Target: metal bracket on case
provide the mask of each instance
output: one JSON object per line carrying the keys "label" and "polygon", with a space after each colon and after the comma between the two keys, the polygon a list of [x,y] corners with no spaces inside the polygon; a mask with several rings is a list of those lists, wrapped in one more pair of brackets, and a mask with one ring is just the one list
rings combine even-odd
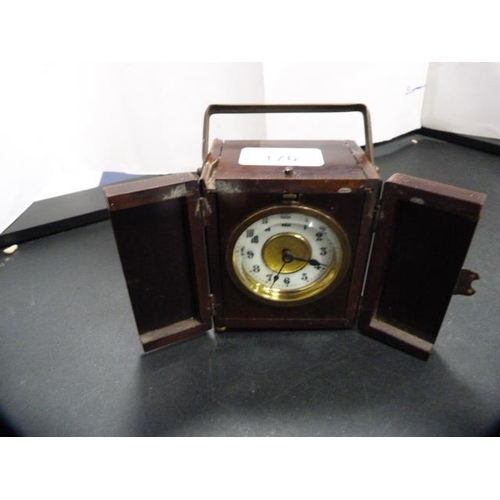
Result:
{"label": "metal bracket on case", "polygon": [[212,104],[206,109],[203,128],[202,157],[204,161],[208,151],[210,117],[215,114],[240,114],[263,113],[336,113],[359,112],[363,115],[365,139],[365,146],[366,154],[371,163],[374,164],[374,152],[372,136],[370,115],[367,107],[364,104],[355,103],[351,104]]}
{"label": "metal bracket on case", "polygon": [[472,282],[479,279],[479,275],[476,273],[467,269],[461,269],[453,293],[455,295],[461,295],[470,296],[475,294],[476,290],[472,286]]}

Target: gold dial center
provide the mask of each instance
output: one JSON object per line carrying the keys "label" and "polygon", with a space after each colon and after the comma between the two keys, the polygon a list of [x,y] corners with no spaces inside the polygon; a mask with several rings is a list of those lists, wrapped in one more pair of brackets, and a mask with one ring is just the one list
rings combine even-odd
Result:
{"label": "gold dial center", "polygon": [[[264,263],[273,271],[278,273],[281,269],[281,274],[287,274],[294,273],[305,267],[312,254],[311,247],[308,241],[302,235],[295,233],[281,233],[270,238],[265,243],[262,249],[262,256]],[[300,260],[291,260],[284,258],[287,253]]]}

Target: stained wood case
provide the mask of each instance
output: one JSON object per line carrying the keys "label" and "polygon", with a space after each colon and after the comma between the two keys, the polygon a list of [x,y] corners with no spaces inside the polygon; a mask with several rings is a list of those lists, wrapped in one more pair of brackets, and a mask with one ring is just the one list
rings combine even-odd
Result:
{"label": "stained wood case", "polygon": [[124,274],[141,342],[146,351],[186,339],[210,329],[212,325],[212,313],[210,303],[208,274],[203,223],[198,214],[200,197],[197,176],[193,174],[178,174],[105,187],[105,191],[109,204],[112,224]]}
{"label": "stained wood case", "polygon": [[[141,341],[146,351],[192,337],[211,328],[213,319],[216,329],[274,329],[298,330],[352,328],[358,320],[361,332],[425,359],[430,354],[453,292],[470,294],[475,273],[460,270],[486,197],[482,194],[407,176],[395,175],[384,184],[375,168],[363,150],[351,141],[215,141],[200,174],[174,174],[105,188],[116,240]],[[342,282],[330,292],[306,304],[285,307],[256,300],[237,287],[228,270],[228,243],[233,232],[241,221],[267,206],[309,206],[335,219],[347,235],[351,251],[348,268]],[[243,148],[313,148],[321,150],[325,164],[316,167],[298,166],[287,172],[282,166],[241,165],[239,160]]]}
{"label": "stained wood case", "polygon": [[430,355],[450,301],[453,294],[473,295],[474,291],[471,284],[479,276],[472,271],[461,269],[486,198],[483,194],[447,185],[396,173],[384,185],[384,192],[377,225],[359,322],[359,327],[363,333],[424,359]]}

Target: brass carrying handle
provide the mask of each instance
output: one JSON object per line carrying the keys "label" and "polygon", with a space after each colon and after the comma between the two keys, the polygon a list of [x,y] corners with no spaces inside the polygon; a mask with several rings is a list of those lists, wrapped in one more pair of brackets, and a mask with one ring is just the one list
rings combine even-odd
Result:
{"label": "brass carrying handle", "polygon": [[210,119],[213,114],[235,114],[270,113],[336,113],[359,112],[363,115],[365,139],[365,150],[370,162],[374,164],[374,154],[370,116],[368,109],[364,104],[355,103],[353,104],[213,104],[207,107],[204,117],[203,130],[202,156],[204,162],[208,152],[209,131]]}

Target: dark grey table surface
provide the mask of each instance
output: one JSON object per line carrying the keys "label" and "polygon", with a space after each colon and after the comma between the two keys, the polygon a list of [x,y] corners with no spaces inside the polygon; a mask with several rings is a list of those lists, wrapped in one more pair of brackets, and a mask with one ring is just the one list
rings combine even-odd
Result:
{"label": "dark grey table surface", "polygon": [[182,436],[401,436],[498,435],[500,420],[500,334],[497,320],[500,316],[500,157],[417,135],[403,137],[376,148],[376,160],[385,179],[397,171],[488,193],[487,205],[464,266],[479,272],[481,276],[475,297],[453,297],[436,344],[436,351],[426,363],[349,330],[318,332],[267,332],[211,334],[146,355],[142,355],[109,221],[101,222],[22,244],[14,255],[0,257],[0,412],[3,423],[2,432],[30,436],[153,435]]}

